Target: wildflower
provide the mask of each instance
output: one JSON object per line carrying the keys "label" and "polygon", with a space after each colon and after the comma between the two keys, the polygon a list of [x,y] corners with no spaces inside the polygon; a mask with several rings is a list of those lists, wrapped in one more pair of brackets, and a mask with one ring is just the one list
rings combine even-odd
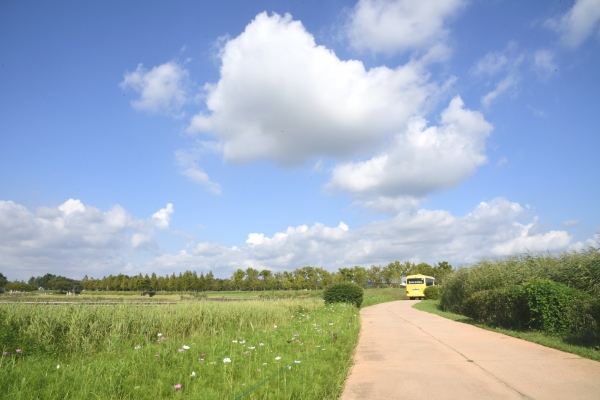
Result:
{"label": "wildflower", "polygon": [[56,368],[59,369],[60,369],[60,365],[57,365]]}
{"label": "wildflower", "polygon": [[275,357],[275,361],[276,359],[277,361],[281,359],[281,358],[282,357],[279,356]]}
{"label": "wildflower", "polygon": [[277,325],[274,325],[275,330],[277,327]]}
{"label": "wildflower", "polygon": [[184,345],[181,347],[185,350],[191,349],[190,348],[190,347],[185,345]]}
{"label": "wildflower", "polygon": [[183,348],[181,348],[177,350],[179,351],[177,352],[183,353],[185,350]]}
{"label": "wildflower", "polygon": [[299,343],[300,343],[300,340],[297,340],[294,342]]}
{"label": "wildflower", "polygon": [[294,363],[298,364],[302,362],[300,360],[296,360],[295,359]]}
{"label": "wildflower", "polygon": [[295,318],[293,314],[291,317],[292,319]]}
{"label": "wildflower", "polygon": [[249,346],[248,349],[253,350],[256,348],[253,346]]}
{"label": "wildflower", "polygon": [[238,341],[236,340],[232,340],[233,343],[238,343]]}
{"label": "wildflower", "polygon": [[211,365],[216,365],[217,363],[215,360],[214,362],[210,362]]}
{"label": "wildflower", "polygon": [[175,386],[174,384],[174,389],[177,390],[181,389],[182,385],[180,384],[176,384]]}
{"label": "wildflower", "polygon": [[3,356],[9,355],[9,353],[5,351],[3,352]]}
{"label": "wildflower", "polygon": [[136,350],[140,350],[141,348],[141,346],[139,345],[137,346],[135,346],[134,349]]}
{"label": "wildflower", "polygon": [[21,353],[22,352],[21,349],[16,349],[16,353]]}
{"label": "wildflower", "polygon": [[230,363],[231,361],[231,359],[229,358],[224,358],[223,361],[223,363]]}
{"label": "wildflower", "polygon": [[264,346],[264,343],[259,343],[259,346]]}
{"label": "wildflower", "polygon": [[263,365],[267,365],[266,361],[264,364],[263,362]]}
{"label": "wildflower", "polygon": [[202,352],[201,357],[205,357],[205,354],[203,353]]}
{"label": "wildflower", "polygon": [[243,345],[244,344],[247,342],[244,340],[239,342],[239,343]]}
{"label": "wildflower", "polygon": [[329,322],[330,327],[332,324],[333,326],[333,322]]}
{"label": "wildflower", "polygon": [[134,390],[135,388],[136,390],[140,388],[140,386],[134,386]]}
{"label": "wildflower", "polygon": [[315,346],[318,348],[322,346],[320,345]]}
{"label": "wildflower", "polygon": [[257,369],[257,372],[261,372],[261,369]]}
{"label": "wildflower", "polygon": [[204,361],[204,358],[199,358],[199,361]]}
{"label": "wildflower", "polygon": [[158,333],[157,335],[159,338],[163,336],[163,334],[162,333]]}
{"label": "wildflower", "polygon": [[192,373],[191,372],[190,377],[196,377],[196,374],[193,370]]}
{"label": "wildflower", "polygon": [[292,335],[295,337],[298,337],[300,335],[296,333]]}
{"label": "wildflower", "polygon": [[159,354],[155,354],[155,355],[153,356],[157,358],[161,356]]}

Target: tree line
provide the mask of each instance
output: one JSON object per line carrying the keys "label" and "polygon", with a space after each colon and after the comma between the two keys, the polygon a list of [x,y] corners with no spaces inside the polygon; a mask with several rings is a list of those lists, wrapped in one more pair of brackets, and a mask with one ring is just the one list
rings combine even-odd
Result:
{"label": "tree line", "polygon": [[112,275],[97,278],[85,276],[81,281],[51,274],[37,277],[31,277],[27,283],[23,282],[8,282],[6,288],[14,283],[28,286],[30,290],[35,290],[39,287],[49,290],[70,291],[78,291],[83,290],[98,291],[233,291],[296,290],[319,290],[337,282],[353,282],[365,288],[399,287],[404,276],[415,274],[422,274],[436,277],[438,283],[442,283],[445,277],[454,270],[448,262],[444,261],[435,264],[404,262],[395,261],[385,266],[372,265],[369,269],[359,266],[340,268],[335,272],[330,272],[322,268],[307,266],[290,271],[275,272],[265,269],[259,270],[252,268],[238,269],[228,278],[216,278],[211,271],[199,274],[195,271],[186,271],[182,273],[160,276],[155,273],[130,276],[124,274]]}

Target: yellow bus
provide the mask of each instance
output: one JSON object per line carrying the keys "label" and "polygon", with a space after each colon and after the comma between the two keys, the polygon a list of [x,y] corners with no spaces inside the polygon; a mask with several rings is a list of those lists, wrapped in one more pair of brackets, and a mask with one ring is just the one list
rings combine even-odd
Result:
{"label": "yellow bus", "polygon": [[407,276],[406,281],[406,294],[409,299],[413,300],[421,298],[422,300],[424,297],[424,291],[426,287],[433,286],[437,283],[434,277],[418,274],[416,275],[411,275]]}

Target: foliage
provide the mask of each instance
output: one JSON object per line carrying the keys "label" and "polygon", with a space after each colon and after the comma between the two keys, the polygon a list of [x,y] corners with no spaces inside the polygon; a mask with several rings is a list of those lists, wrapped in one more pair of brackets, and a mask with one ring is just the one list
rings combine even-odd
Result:
{"label": "foliage", "polygon": [[535,280],[549,280],[561,283],[594,296],[600,296],[600,249],[591,248],[577,252],[564,253],[558,256],[548,255],[528,255],[492,261],[484,260],[471,267],[460,269],[446,277],[444,283],[444,291],[440,301],[444,310],[461,313],[464,302],[477,292],[485,290],[501,289]]}
{"label": "foliage", "polygon": [[15,282],[10,282],[5,284],[4,288],[7,290],[17,291],[24,292],[30,292],[38,290],[37,286],[23,283],[24,282],[14,281]]}
{"label": "foliage", "polygon": [[441,297],[442,291],[442,287],[438,285],[434,286],[431,286],[427,287],[424,291],[425,299],[432,300],[437,300]]}
{"label": "foliage", "polygon": [[489,325],[512,329],[532,329],[550,333],[560,332],[573,334],[587,337],[599,335],[600,319],[595,318],[598,299],[586,293],[549,280],[537,280],[507,288],[490,290],[477,292],[464,303],[463,313],[476,321],[485,323]]}
{"label": "foliage", "polygon": [[401,300],[406,300],[406,293],[404,289],[390,288],[384,289],[365,289],[363,302],[360,308],[363,308],[374,305],[387,302]]}
{"label": "foliage", "polygon": [[358,284],[345,282],[346,283],[337,283],[327,288],[324,292],[323,298],[327,304],[338,303],[347,303],[354,304],[359,309],[363,301],[363,290]]}
{"label": "foliage", "polygon": [[8,283],[8,279],[1,273],[0,274],[0,288],[2,288]]}

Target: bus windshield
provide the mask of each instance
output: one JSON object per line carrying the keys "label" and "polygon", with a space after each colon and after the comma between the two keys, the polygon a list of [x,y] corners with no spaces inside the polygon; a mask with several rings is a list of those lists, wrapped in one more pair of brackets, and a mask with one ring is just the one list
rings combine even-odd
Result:
{"label": "bus windshield", "polygon": [[422,278],[412,278],[407,280],[407,284],[422,284],[424,283],[424,279]]}

